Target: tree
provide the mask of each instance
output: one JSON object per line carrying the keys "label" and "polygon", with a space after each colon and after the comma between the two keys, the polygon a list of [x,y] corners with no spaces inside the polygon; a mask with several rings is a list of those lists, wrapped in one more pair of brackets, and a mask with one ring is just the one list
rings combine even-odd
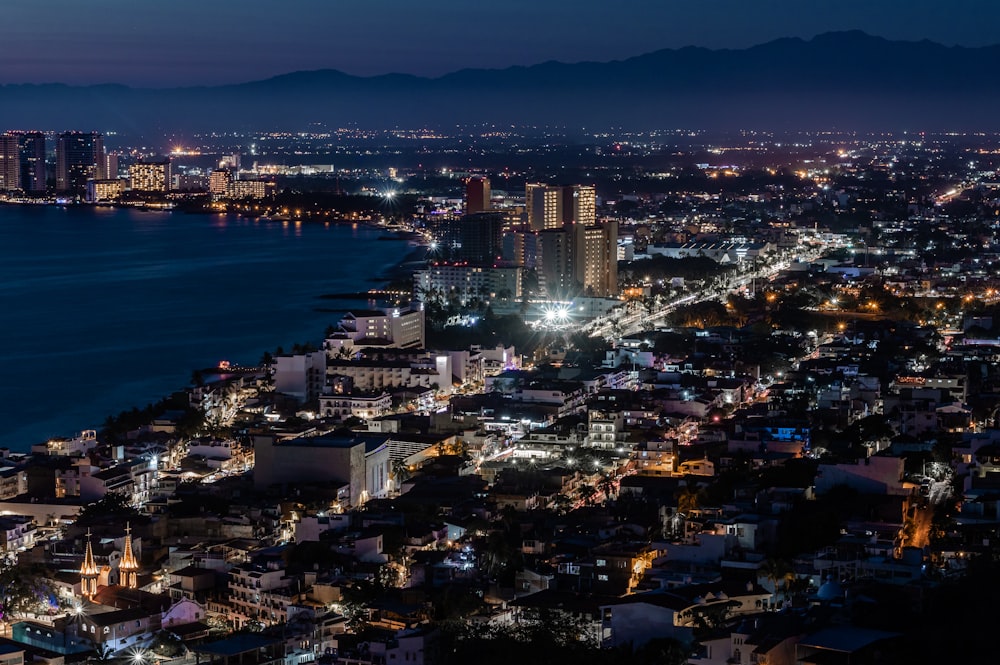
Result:
{"label": "tree", "polygon": [[603,493],[607,499],[612,499],[615,491],[615,479],[609,474],[603,474],[597,485],[597,489]]}
{"label": "tree", "polygon": [[109,492],[98,501],[89,504],[82,509],[76,521],[77,526],[87,526],[98,523],[109,522],[122,522],[139,517],[139,512],[129,502],[125,494],[118,492]]}
{"label": "tree", "polygon": [[573,501],[568,495],[560,492],[554,498],[552,502],[554,508],[561,516],[567,513],[573,508]]}
{"label": "tree", "polygon": [[782,595],[786,597],[797,577],[791,565],[787,560],[778,558],[771,557],[766,559],[761,570],[767,580],[769,580],[774,588],[774,594],[776,597],[780,588],[782,591]]}
{"label": "tree", "polygon": [[594,486],[585,484],[578,487],[577,492],[578,495],[585,505],[591,505],[594,501],[598,491]]}
{"label": "tree", "polygon": [[677,495],[678,507],[678,512],[682,513],[686,516],[688,516],[699,507],[699,497],[698,492],[690,483],[686,483],[683,490]]}
{"label": "tree", "polygon": [[0,560],[0,618],[9,622],[30,613],[43,614],[54,604],[55,594],[48,582],[42,575],[41,569],[24,563],[15,563],[5,557]]}

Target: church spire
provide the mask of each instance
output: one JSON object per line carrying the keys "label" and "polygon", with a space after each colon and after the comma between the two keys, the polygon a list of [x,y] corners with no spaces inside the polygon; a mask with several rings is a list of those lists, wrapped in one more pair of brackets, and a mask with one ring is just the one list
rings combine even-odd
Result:
{"label": "church spire", "polygon": [[92,600],[97,591],[97,585],[99,574],[99,570],[94,560],[91,541],[91,533],[89,528],[86,535],[86,545],[84,561],[80,569],[81,581],[81,593],[86,597]]}
{"label": "church spire", "polygon": [[134,589],[138,587],[137,580],[137,574],[139,565],[133,553],[130,524],[127,523],[122,557],[119,564],[119,569],[121,578],[120,583],[127,588]]}

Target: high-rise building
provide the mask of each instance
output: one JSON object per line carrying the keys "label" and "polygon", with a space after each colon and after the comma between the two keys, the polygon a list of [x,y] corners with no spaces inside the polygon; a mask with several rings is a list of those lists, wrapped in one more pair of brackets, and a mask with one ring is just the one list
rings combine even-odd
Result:
{"label": "high-rise building", "polygon": [[8,132],[0,136],[0,191],[20,190],[31,193],[44,192],[46,188],[45,157],[45,136],[40,132]]}
{"label": "high-rise building", "polygon": [[463,216],[459,224],[459,240],[461,244],[460,257],[469,261],[491,263],[500,257],[502,253],[503,230],[505,218],[503,214],[498,212],[480,212]]}
{"label": "high-rise building", "polygon": [[67,132],[58,135],[56,149],[56,190],[63,192],[82,194],[85,190],[87,180],[104,180],[106,164],[103,141],[103,135],[97,132]]}
{"label": "high-rise building", "polygon": [[540,284],[549,299],[564,299],[579,295],[604,297],[618,295],[617,258],[617,222],[612,221],[594,225],[570,224],[558,229],[547,229],[538,233],[538,247],[537,268]]}
{"label": "high-rise building", "polygon": [[562,187],[563,195],[563,222],[570,223],[592,225],[596,223],[596,190],[594,186],[580,185]]}
{"label": "high-rise building", "polygon": [[16,135],[8,133],[0,136],[0,191],[12,191],[20,189],[20,159],[18,139]]}
{"label": "high-rise building", "polygon": [[20,169],[20,185],[22,190],[29,193],[37,193],[44,192],[47,186],[46,167],[46,142],[45,135],[40,132],[24,132],[19,135]]}
{"label": "high-rise building", "polygon": [[618,224],[615,220],[589,226],[578,224],[574,225],[573,258],[574,281],[581,286],[585,295],[605,297],[618,295],[617,255]]}
{"label": "high-rise building", "polygon": [[233,178],[231,171],[224,169],[218,169],[212,171],[209,177],[209,191],[214,196],[224,197],[228,195]]}
{"label": "high-rise building", "polygon": [[527,269],[535,269],[537,265],[539,238],[537,232],[516,229],[505,233],[503,240],[504,244],[504,259]]}
{"label": "high-rise building", "polygon": [[119,153],[107,153],[105,160],[105,179],[117,179],[119,176]]}
{"label": "high-rise building", "polygon": [[132,190],[143,192],[168,192],[171,184],[171,168],[170,159],[160,162],[140,162],[133,164],[129,167],[130,185]]}
{"label": "high-rise building", "polygon": [[576,223],[591,225],[596,222],[596,191],[594,187],[585,185],[557,186],[530,183],[526,185],[526,208],[528,225],[533,230],[560,228],[567,224]]}
{"label": "high-rise building", "polygon": [[572,268],[572,236],[564,229],[560,228],[544,229],[538,233],[537,258],[537,271],[539,285],[549,299],[567,299],[580,290],[579,286],[574,283],[574,272]]}
{"label": "high-rise building", "polygon": [[545,229],[553,229],[563,226],[561,209],[562,199],[560,188],[529,182],[526,186],[526,204],[527,222],[531,230],[538,231]]}
{"label": "high-rise building", "polygon": [[491,188],[489,179],[484,177],[472,177],[467,180],[466,185],[466,214],[473,214],[491,210]]}

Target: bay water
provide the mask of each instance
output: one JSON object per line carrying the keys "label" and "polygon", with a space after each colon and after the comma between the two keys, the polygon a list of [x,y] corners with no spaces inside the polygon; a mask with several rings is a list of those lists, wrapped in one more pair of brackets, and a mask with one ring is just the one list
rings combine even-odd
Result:
{"label": "bay water", "polygon": [[343,313],[366,302],[319,299],[320,294],[365,291],[376,285],[375,278],[401,261],[412,248],[402,241],[379,241],[379,230],[363,226],[257,220],[225,215],[195,215],[110,208],[0,205],[0,446],[25,452],[31,444],[85,429],[99,429],[108,415],[153,402],[189,384],[194,369],[212,367],[222,360],[253,366],[265,352],[303,342],[320,343],[326,326],[337,322]]}

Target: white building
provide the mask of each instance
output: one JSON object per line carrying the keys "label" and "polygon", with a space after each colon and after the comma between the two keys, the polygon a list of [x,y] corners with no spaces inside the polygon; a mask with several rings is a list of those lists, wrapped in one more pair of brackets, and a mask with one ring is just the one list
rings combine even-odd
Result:
{"label": "white building", "polygon": [[425,348],[425,320],[423,308],[419,306],[407,308],[387,308],[379,310],[359,310],[348,312],[340,322],[337,331],[327,338],[325,346],[331,358],[340,355],[341,348],[350,353],[355,346],[373,345],[389,348]]}
{"label": "white building", "polygon": [[31,549],[35,543],[36,526],[32,517],[21,515],[5,515],[0,518],[0,547],[5,552]]}
{"label": "white building", "polygon": [[324,418],[333,418],[341,420],[353,417],[369,420],[388,414],[392,406],[391,395],[384,391],[368,394],[324,394],[319,397],[319,408],[320,416]]}
{"label": "white building", "polygon": [[447,394],[451,392],[453,383],[452,359],[450,355],[425,353],[415,357],[387,357],[353,360],[329,360],[326,371],[330,377],[341,376],[349,377],[357,390],[371,392],[394,388],[432,388]]}
{"label": "white building", "polygon": [[486,301],[498,299],[517,299],[521,297],[521,270],[519,266],[503,267],[475,266],[464,263],[439,263],[414,273],[414,297],[422,301],[435,300],[447,301],[454,298],[463,306],[473,299],[478,299]]}
{"label": "white building", "polygon": [[326,378],[326,354],[323,350],[317,352],[277,356],[274,360],[274,382],[276,391],[294,397],[303,402],[310,401],[318,397],[323,391]]}
{"label": "white building", "polygon": [[31,448],[32,454],[40,454],[52,456],[83,456],[98,445],[96,430],[85,430],[70,438],[57,437],[40,444],[34,444]]}

